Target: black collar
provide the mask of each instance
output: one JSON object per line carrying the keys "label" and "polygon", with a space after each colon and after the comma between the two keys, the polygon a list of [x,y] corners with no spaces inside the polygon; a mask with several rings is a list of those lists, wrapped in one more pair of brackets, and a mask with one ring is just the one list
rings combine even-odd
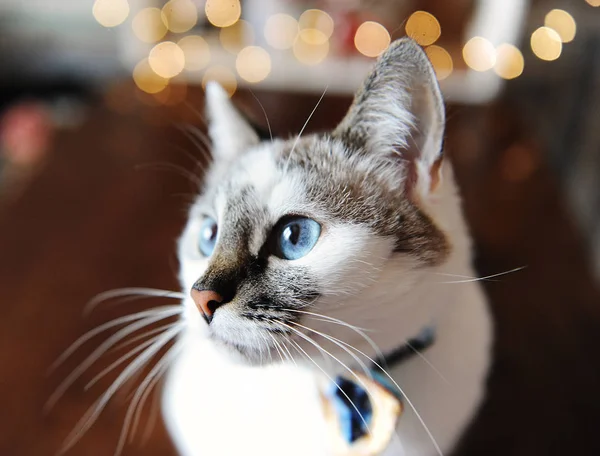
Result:
{"label": "black collar", "polygon": [[435,341],[435,328],[432,326],[425,326],[417,336],[409,339],[404,343],[381,356],[377,357],[372,365],[372,369],[381,371],[381,369],[387,370],[394,367],[399,364],[406,361],[421,352],[432,346]]}

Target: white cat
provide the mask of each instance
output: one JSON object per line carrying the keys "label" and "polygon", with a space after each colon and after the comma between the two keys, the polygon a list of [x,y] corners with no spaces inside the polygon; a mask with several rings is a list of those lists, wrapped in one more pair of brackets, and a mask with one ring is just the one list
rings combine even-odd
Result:
{"label": "white cat", "polygon": [[[469,238],[449,163],[441,164],[445,110],[433,70],[421,48],[408,38],[393,43],[379,59],[345,118],[332,133],[261,142],[218,84],[212,83],[206,88],[214,162],[206,178],[205,189],[192,207],[187,226],[180,240],[181,282],[186,295],[182,329],[163,397],[164,418],[181,455],[333,455],[334,454],[434,455],[450,452],[474,415],[483,396],[490,355],[491,327],[486,301],[476,281],[460,280],[473,276]],[[375,450],[360,446],[369,436],[359,432],[354,442],[335,435],[336,416],[355,413],[331,406],[340,374],[373,395],[370,403],[360,409],[370,411],[376,394],[370,388],[400,392],[384,374],[376,382],[370,379],[371,361],[383,353],[389,373],[402,392],[400,399],[403,411],[384,446]],[[407,341],[421,345],[422,354],[407,357]]]}

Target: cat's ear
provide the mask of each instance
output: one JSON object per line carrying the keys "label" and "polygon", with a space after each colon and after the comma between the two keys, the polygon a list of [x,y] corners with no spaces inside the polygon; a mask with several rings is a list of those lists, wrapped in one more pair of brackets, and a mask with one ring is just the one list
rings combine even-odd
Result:
{"label": "cat's ear", "polygon": [[249,147],[258,144],[260,138],[255,131],[233,104],[224,89],[217,82],[211,81],[206,86],[206,106],[209,123],[209,135],[211,139],[213,147],[213,157],[217,160],[231,160],[240,154]]}
{"label": "cat's ear", "polygon": [[439,182],[445,121],[444,105],[434,71],[425,53],[417,43],[405,37],[393,43],[382,55],[361,88],[356,95],[347,115],[333,133],[350,147],[376,157],[390,158],[398,157],[402,160],[395,160],[402,178],[411,192],[417,187],[419,193],[428,193],[436,188]]}

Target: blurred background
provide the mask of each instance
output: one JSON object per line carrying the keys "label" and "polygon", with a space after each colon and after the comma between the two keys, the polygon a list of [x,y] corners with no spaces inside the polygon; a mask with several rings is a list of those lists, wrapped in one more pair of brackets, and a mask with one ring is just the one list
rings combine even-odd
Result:
{"label": "blurred background", "polygon": [[[92,343],[49,377],[45,374],[52,361],[84,331],[133,309],[109,305],[84,319],[81,308],[95,294],[118,287],[141,286],[177,290],[175,242],[209,153],[188,125],[204,130],[203,85],[217,79],[260,129],[284,136],[298,133],[322,94],[326,95],[305,131],[333,128],[349,106],[353,94],[379,54],[395,39],[408,34],[426,49],[448,103],[447,153],[453,161],[476,245],[478,273],[484,276],[525,268],[485,282],[497,324],[494,367],[489,382],[490,396],[456,454],[495,455],[600,454],[597,424],[600,407],[600,367],[597,354],[600,345],[600,0],[0,0],[0,392],[4,413],[0,415],[0,455],[51,455],[110,380],[86,392],[86,379],[76,382],[49,414],[41,409],[54,388],[96,346]],[[121,394],[69,454],[103,455],[115,452],[128,394]],[[125,454],[175,454],[159,420],[146,434],[125,449]],[[143,414],[152,423],[155,406],[149,405]],[[111,355],[97,366],[96,374],[110,363]],[[145,301],[138,308],[158,303]]]}

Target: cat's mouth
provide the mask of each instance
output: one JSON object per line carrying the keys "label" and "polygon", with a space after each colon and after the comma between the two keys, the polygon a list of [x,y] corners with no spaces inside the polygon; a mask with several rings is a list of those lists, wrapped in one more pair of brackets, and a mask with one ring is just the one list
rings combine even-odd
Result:
{"label": "cat's mouth", "polygon": [[251,365],[261,365],[277,363],[281,361],[280,351],[283,343],[292,344],[297,335],[285,327],[296,322],[282,322],[275,324],[265,319],[259,321],[255,318],[249,318],[242,316],[237,316],[233,318],[221,318],[215,317],[208,328],[208,337],[226,353]]}
{"label": "cat's mouth", "polygon": [[205,322],[203,333],[210,340],[225,354],[253,365],[273,364],[288,359],[299,358],[302,349],[298,346],[308,338],[305,334],[309,328],[303,324],[303,315],[313,313],[307,311],[319,296],[316,292],[305,296],[301,301],[297,299],[293,304],[274,301],[272,298],[264,296],[248,302],[234,300],[210,309],[210,300],[206,306],[198,305],[199,298],[189,303],[201,316],[200,321]]}

